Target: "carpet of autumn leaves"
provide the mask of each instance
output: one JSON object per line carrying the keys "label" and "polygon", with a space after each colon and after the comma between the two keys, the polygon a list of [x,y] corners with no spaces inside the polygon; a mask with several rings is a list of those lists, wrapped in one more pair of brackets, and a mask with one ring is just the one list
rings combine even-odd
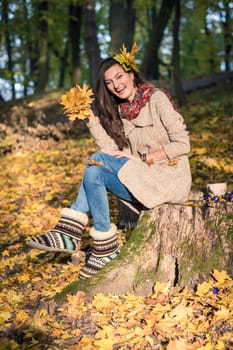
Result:
{"label": "carpet of autumn leaves", "polygon": [[[15,142],[22,139],[22,131],[16,130],[1,140],[0,149],[12,151],[1,152],[0,165],[0,279],[1,283],[0,296],[0,350],[29,349],[39,349],[122,350],[161,349],[174,350],[227,350],[233,348],[233,279],[224,271],[214,270],[211,278],[198,285],[196,290],[185,289],[178,292],[170,284],[155,283],[153,295],[146,297],[133,295],[97,294],[91,301],[82,291],[74,295],[67,295],[67,301],[61,304],[55,301],[54,296],[76,279],[81,265],[76,263],[70,256],[28,249],[27,242],[31,236],[48,231],[57,221],[61,208],[70,205],[74,199],[90,154],[97,150],[95,143],[88,137],[40,140],[36,139],[27,147],[13,147]],[[217,89],[189,96],[189,105],[181,110],[190,131],[192,146],[190,158],[192,168],[194,188],[199,189],[212,182],[228,182],[228,190],[232,190],[232,108],[233,94],[231,85],[221,89]],[[117,221],[114,200],[112,206],[112,219]],[[118,232],[123,244],[125,239],[124,233]],[[88,232],[86,232],[86,242],[88,245]]]}

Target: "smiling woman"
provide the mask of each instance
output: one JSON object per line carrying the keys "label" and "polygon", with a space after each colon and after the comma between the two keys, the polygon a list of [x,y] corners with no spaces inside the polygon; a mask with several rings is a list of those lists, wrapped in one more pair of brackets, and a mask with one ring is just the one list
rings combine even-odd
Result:
{"label": "smiling woman", "polygon": [[94,241],[90,257],[79,273],[80,278],[86,279],[93,276],[109,262],[120,254],[120,249],[116,225],[110,222],[108,196],[110,192],[131,207],[153,208],[163,203],[181,203],[187,199],[191,185],[191,178],[188,155],[190,148],[188,133],[182,117],[177,111],[167,94],[149,83],[144,82],[133,59],[138,48],[134,43],[131,52],[127,52],[124,46],[120,53],[106,59],[101,63],[97,75],[95,93],[96,116],[91,110],[87,118],[87,125],[99,148],[99,152],[93,154],[87,165],[81,185],[76,199],[70,208],[62,208],[61,217],[56,226],[48,233],[32,238],[28,245],[34,248],[50,251],[65,252],[73,253],[77,251],[88,221],[88,215],[91,214],[94,224],[90,231],[90,235]]}

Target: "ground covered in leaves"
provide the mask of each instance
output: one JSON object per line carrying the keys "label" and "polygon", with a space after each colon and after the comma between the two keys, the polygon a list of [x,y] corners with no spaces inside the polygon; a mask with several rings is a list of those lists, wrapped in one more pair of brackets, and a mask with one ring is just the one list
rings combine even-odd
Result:
{"label": "ground covered in leaves", "polygon": [[[0,350],[29,349],[55,349],[70,350],[74,349],[127,350],[155,349],[180,350],[198,349],[205,350],[227,350],[233,348],[233,279],[224,271],[214,271],[211,279],[199,284],[195,290],[176,291],[168,284],[155,283],[153,295],[146,297],[132,295],[98,294],[91,301],[85,293],[79,292],[75,295],[67,295],[66,303],[58,304],[53,297],[77,278],[81,265],[65,254],[54,254],[28,249],[27,242],[31,236],[48,231],[57,221],[61,208],[70,205],[74,199],[83,174],[85,165],[91,153],[97,150],[95,143],[87,135],[84,123],[64,123],[57,101],[58,96],[48,96],[15,104],[11,103],[3,112],[0,119],[0,254],[0,278],[1,282],[0,297]],[[232,148],[233,94],[232,84],[227,84],[222,88],[214,88],[188,96],[189,104],[181,110],[190,131],[192,147],[190,158],[193,176],[193,189],[202,189],[207,183],[220,182],[228,182],[228,191],[232,190],[232,177],[233,169]],[[112,220],[117,220],[114,198],[111,203]],[[125,238],[123,231],[118,233],[123,245]],[[88,227],[84,243],[88,245]],[[56,118],[60,121],[55,126]]]}

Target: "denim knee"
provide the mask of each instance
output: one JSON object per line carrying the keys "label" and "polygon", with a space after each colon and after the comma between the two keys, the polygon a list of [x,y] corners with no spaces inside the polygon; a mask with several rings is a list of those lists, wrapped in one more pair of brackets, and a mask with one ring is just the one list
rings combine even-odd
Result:
{"label": "denim knee", "polygon": [[95,152],[97,153],[93,153],[90,157],[91,161],[92,160],[100,161],[102,158],[102,153],[100,152]]}
{"label": "denim knee", "polygon": [[[85,173],[83,178],[83,182],[85,187],[90,185],[91,184],[95,184],[100,183],[101,172],[102,168],[98,166],[94,165],[94,166],[91,165],[86,168]],[[96,161],[96,158],[95,159]]]}

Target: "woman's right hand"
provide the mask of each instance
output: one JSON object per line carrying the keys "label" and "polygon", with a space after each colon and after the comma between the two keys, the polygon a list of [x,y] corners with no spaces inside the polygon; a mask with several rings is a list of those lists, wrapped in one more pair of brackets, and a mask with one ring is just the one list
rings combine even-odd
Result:
{"label": "woman's right hand", "polygon": [[116,157],[117,158],[121,158],[123,157],[131,159],[135,159],[140,160],[140,158],[138,158],[132,155],[122,151],[117,150],[119,151],[107,152],[111,155]]}
{"label": "woman's right hand", "polygon": [[93,118],[94,116],[94,114],[91,108],[90,110],[90,116],[87,118]]}

